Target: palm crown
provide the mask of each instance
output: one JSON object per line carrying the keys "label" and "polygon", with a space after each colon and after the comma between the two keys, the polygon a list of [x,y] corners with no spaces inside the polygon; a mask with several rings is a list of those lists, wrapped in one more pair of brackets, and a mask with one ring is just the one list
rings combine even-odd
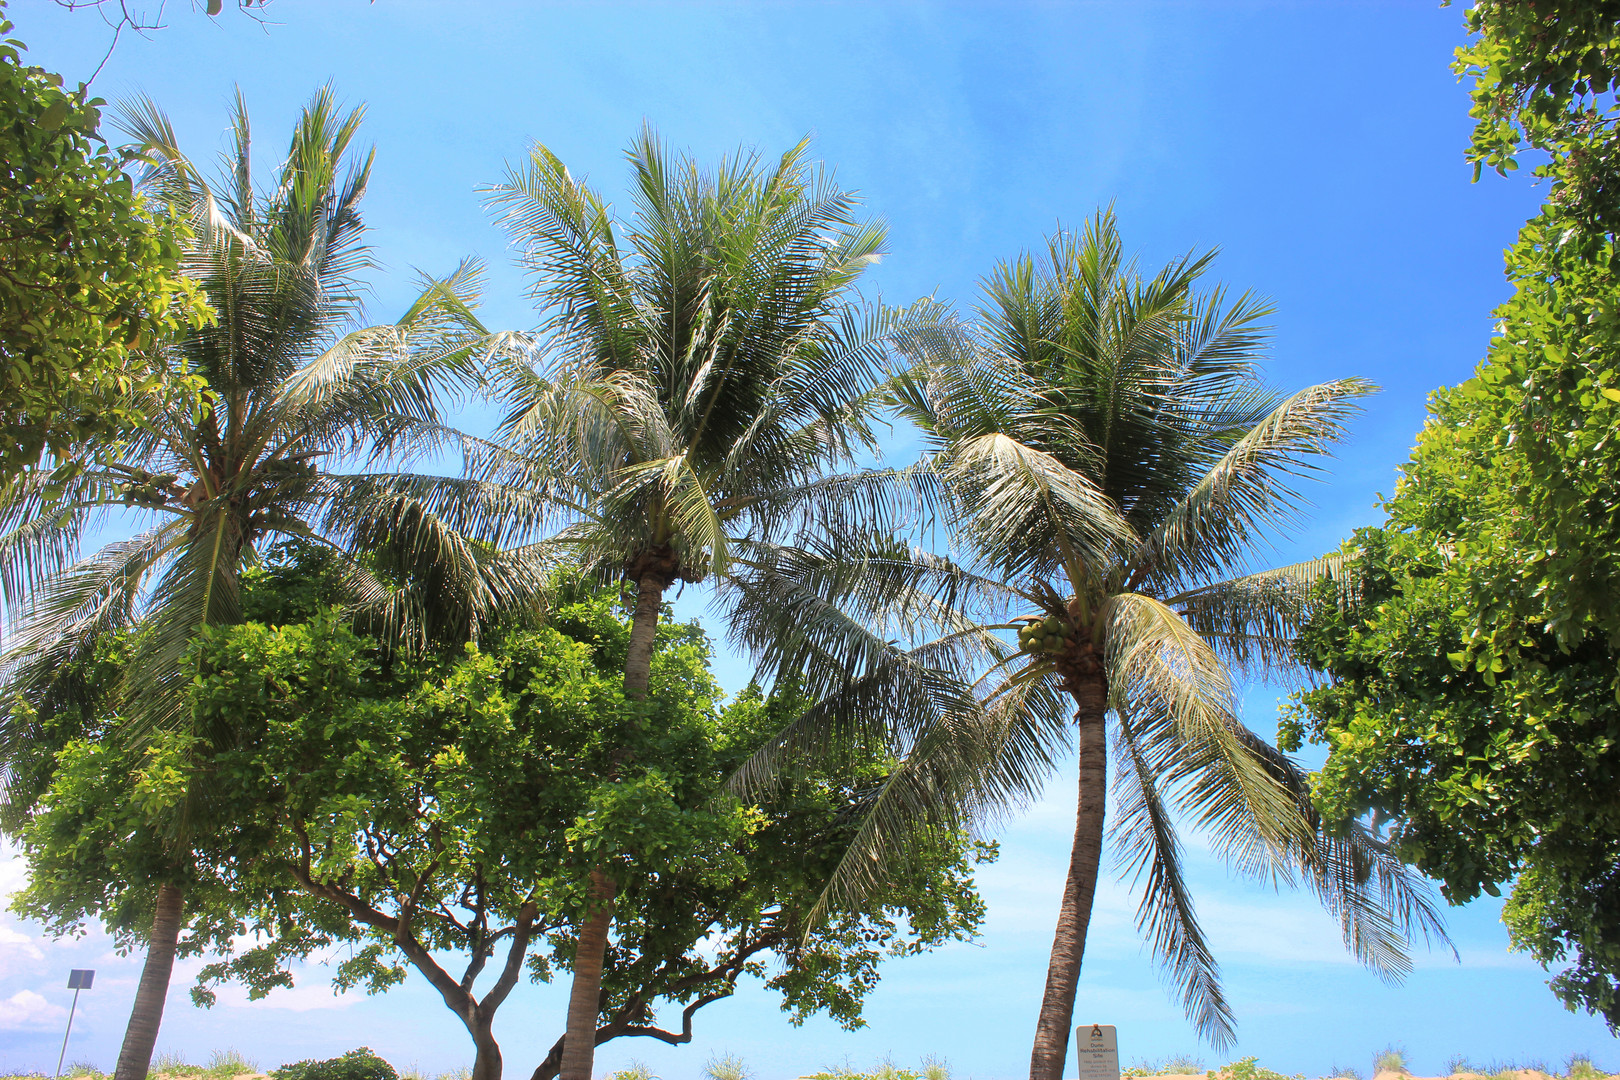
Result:
{"label": "palm crown", "polygon": [[852,516],[865,496],[894,478],[888,471],[847,469],[874,444],[870,427],[889,344],[914,316],[860,300],[853,285],[880,252],[885,230],[855,217],[856,199],[806,162],[803,143],[768,168],[748,154],[706,171],[665,151],[648,131],[629,150],[636,215],[622,227],[606,203],[541,146],[491,197],[520,246],[545,317],[541,364],[509,359],[496,367],[497,391],[508,408],[499,446],[483,446],[477,467],[491,480],[488,503],[516,527],[531,526],[605,576],[622,575],[655,602],[675,580],[725,579],[758,543]]}

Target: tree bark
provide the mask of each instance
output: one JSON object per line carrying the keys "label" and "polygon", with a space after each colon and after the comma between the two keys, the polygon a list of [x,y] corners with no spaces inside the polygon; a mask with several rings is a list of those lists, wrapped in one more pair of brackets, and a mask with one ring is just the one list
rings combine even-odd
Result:
{"label": "tree bark", "polygon": [[1099,871],[1106,796],[1106,686],[1100,670],[1076,677],[1071,684],[1076,703],[1079,734],[1079,787],[1076,826],[1069,867],[1031,1059],[1030,1080],[1062,1080],[1073,1016],[1073,1007]]}
{"label": "tree bark", "polygon": [[[601,995],[601,982],[607,942],[612,922],[616,885],[601,868],[591,870],[591,904],[580,930],[574,967],[560,1075],[561,1080],[591,1080]],[[650,681],[650,667],[662,597],[673,580],[676,568],[674,555],[665,549],[642,554],[631,571],[639,587],[627,651],[623,685],[626,696],[637,702],[645,699]]]}
{"label": "tree bark", "polygon": [[470,1080],[501,1080],[503,1066],[501,1051],[492,1033],[493,1009],[486,1013],[483,1009],[475,1009],[473,1017],[468,1021],[469,1030],[475,1044],[475,1058]]}
{"label": "tree bark", "polygon": [[642,573],[637,580],[638,590],[627,654],[623,685],[626,695],[637,700],[645,699],[650,679],[650,666],[662,597],[670,582],[670,577],[664,567],[660,566]]}
{"label": "tree bark", "polygon": [[561,1066],[561,1080],[591,1080],[601,999],[601,986],[606,946],[613,917],[613,900],[616,893],[616,883],[598,869],[590,874],[590,908],[579,932]]}
{"label": "tree bark", "polygon": [[126,1032],[115,1068],[114,1080],[146,1080],[161,1021],[183,920],[184,892],[175,885],[159,885],[149,945]]}

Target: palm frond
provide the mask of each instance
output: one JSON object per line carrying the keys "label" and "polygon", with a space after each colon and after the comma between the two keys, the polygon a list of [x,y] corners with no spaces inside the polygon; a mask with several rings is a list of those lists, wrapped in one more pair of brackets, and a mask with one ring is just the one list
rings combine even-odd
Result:
{"label": "palm frond", "polygon": [[1136,749],[1172,784],[1185,784],[1177,802],[1193,814],[1196,824],[1210,831],[1220,852],[1241,871],[1252,874],[1273,872],[1287,850],[1309,832],[1296,800],[1280,785],[1268,762],[1256,756],[1236,715],[1236,702],[1226,670],[1211,647],[1171,609],[1151,597],[1127,593],[1110,596],[1097,616],[1103,627],[1111,698],[1117,707],[1127,702],[1135,719],[1133,729],[1142,743]]}
{"label": "palm frond", "polygon": [[1233,444],[1165,517],[1129,561],[1128,584],[1187,582],[1229,572],[1239,564],[1250,546],[1261,534],[1287,528],[1300,505],[1301,497],[1288,480],[1309,475],[1317,468],[1309,459],[1327,453],[1332,444],[1344,436],[1346,420],[1357,410],[1356,400],[1375,391],[1373,385],[1361,379],[1345,379],[1306,388],[1287,398]]}
{"label": "palm frond", "polygon": [[1124,763],[1114,779],[1115,818],[1108,834],[1122,875],[1143,888],[1135,919],[1154,955],[1180,992],[1184,1011],[1199,1033],[1218,1049],[1228,1048],[1235,1039],[1235,1017],[1220,985],[1219,968],[1195,914],[1193,903],[1182,873],[1181,848],[1172,817],[1160,791],[1161,776],[1145,754],[1131,722],[1129,708],[1116,708],[1115,759]]}
{"label": "palm frond", "polygon": [[1344,554],[1334,554],[1186,590],[1164,600],[1236,670],[1256,674],[1292,674],[1295,667],[1293,644],[1309,612],[1309,607],[1316,583],[1325,580],[1336,582],[1347,599],[1353,584]]}

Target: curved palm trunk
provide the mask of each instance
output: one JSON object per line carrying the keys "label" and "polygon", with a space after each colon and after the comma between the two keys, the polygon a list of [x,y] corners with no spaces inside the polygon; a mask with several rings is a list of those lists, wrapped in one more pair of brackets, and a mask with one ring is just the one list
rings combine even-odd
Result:
{"label": "curved palm trunk", "polygon": [[1105,736],[1106,688],[1101,672],[1081,677],[1073,686],[1079,732],[1079,789],[1076,827],[1070,862],[1031,1059],[1030,1080],[1062,1080],[1073,1016],[1073,1007],[1099,871],[1102,846],[1106,791],[1106,749]]}
{"label": "curved palm trunk", "polygon": [[615,881],[594,869],[590,876],[590,911],[580,929],[567,1017],[567,1024],[560,1072],[561,1080],[591,1080],[606,945],[613,917],[613,900],[616,893]]}
{"label": "curved palm trunk", "polygon": [[114,1080],[145,1080],[159,1030],[183,919],[184,892],[176,886],[165,884],[159,886],[149,945],[126,1032],[115,1069]]}
{"label": "curved palm trunk", "polygon": [[[585,922],[581,925],[574,967],[559,1080],[591,1080],[606,946],[613,918],[616,883],[598,868],[591,872],[590,904]],[[628,647],[623,685],[627,697],[637,701],[645,699],[650,679],[650,665],[662,597],[672,580],[671,557],[666,553],[659,557],[644,557],[637,579],[638,591]]]}

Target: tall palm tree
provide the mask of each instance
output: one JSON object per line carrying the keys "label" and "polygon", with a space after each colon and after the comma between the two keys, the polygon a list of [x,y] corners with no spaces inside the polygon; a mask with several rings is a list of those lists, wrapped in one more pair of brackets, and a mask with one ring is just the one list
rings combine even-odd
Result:
{"label": "tall palm tree", "polygon": [[[500,365],[495,390],[508,409],[498,444],[474,448],[475,466],[487,486],[489,514],[549,537],[548,543],[606,579],[623,579],[634,592],[633,622],[624,672],[624,692],[631,703],[644,698],[660,606],[674,582],[730,581],[761,544],[849,520],[897,482],[889,471],[854,468],[858,454],[876,449],[870,425],[890,339],[914,317],[859,299],[856,279],[879,257],[886,230],[856,217],[857,199],[808,162],[803,142],[769,164],[746,152],[709,170],[667,151],[649,129],[628,150],[635,214],[626,222],[542,145],[490,195],[532,272],[536,299],[546,318],[537,359]],[[613,916],[614,884],[608,867],[592,871],[587,915],[581,925],[562,1061],[561,1080],[590,1080],[605,950]]]}
{"label": "tall palm tree", "polygon": [[[2,666],[8,701],[48,698],[53,675],[74,668],[112,634],[135,631],[118,704],[130,736],[185,723],[186,652],[201,629],[239,621],[238,574],[266,541],[293,536],[347,553],[410,513],[403,492],[415,483],[376,468],[435,445],[440,433],[436,396],[451,385],[468,350],[485,338],[469,308],[479,272],[469,263],[443,281],[431,281],[399,322],[361,327],[362,272],[371,266],[359,210],[373,158],[350,153],[363,110],[341,111],[329,87],[318,92],[298,119],[286,156],[262,191],[253,185],[248,115],[239,95],[232,124],[234,144],[222,183],[212,185],[182,153],[167,118],[148,101],[130,106],[128,128],[147,156],[147,191],[189,217],[193,235],[184,265],[217,315],[214,322],[150,345],[167,380],[131,391],[149,422],[123,446],[58,489],[28,477],[0,492],[0,575],[13,627]],[[172,879],[158,882],[149,948],[115,1075],[118,1080],[141,1080],[147,1071],[186,909],[184,831],[206,817],[205,798],[194,782],[184,810]],[[355,598],[403,631],[417,608],[358,559],[346,561]],[[41,735],[30,711],[9,708],[0,721],[0,757]],[[84,538],[124,525],[129,534],[80,559]],[[196,378],[206,383],[201,410],[185,387]]]}
{"label": "tall palm tree", "polygon": [[[1250,565],[1254,542],[1290,524],[1303,506],[1294,484],[1337,439],[1368,383],[1349,378],[1284,395],[1265,386],[1258,372],[1268,309],[1251,297],[1195,289],[1212,257],[1184,257],[1147,279],[1124,257],[1112,214],[1099,214],[1079,236],[1060,231],[1039,263],[1025,255],[989,276],[978,327],[935,327],[907,339],[916,366],[893,381],[895,408],[924,434],[926,454],[918,469],[936,483],[950,558],[878,537],[785,554],[750,578],[733,612],[759,647],[769,640],[784,663],[845,667],[845,705],[807,713],[740,775],[742,786],[761,784],[786,751],[861,733],[903,737],[908,756],[876,801],[832,891],[861,889],[915,828],[956,828],[1034,797],[1062,752],[1078,744],[1080,788],[1073,845],[1031,1060],[1031,1080],[1060,1080],[1102,851],[1110,838],[1122,872],[1143,888],[1137,923],[1174,979],[1193,1024],[1217,1046],[1231,1042],[1234,1021],[1183,877],[1178,825],[1200,827],[1238,871],[1275,881],[1304,880],[1341,921],[1349,948],[1386,977],[1403,974],[1410,931],[1444,934],[1426,895],[1370,831],[1323,835],[1300,768],[1241,724],[1231,673],[1289,674],[1292,642],[1314,583],[1337,572],[1332,560],[1257,570]],[[900,708],[923,670],[953,669],[974,688],[970,708]],[[1119,817],[1104,836],[1110,741],[1118,765],[1112,786]],[[861,717],[855,703],[883,703]]]}

